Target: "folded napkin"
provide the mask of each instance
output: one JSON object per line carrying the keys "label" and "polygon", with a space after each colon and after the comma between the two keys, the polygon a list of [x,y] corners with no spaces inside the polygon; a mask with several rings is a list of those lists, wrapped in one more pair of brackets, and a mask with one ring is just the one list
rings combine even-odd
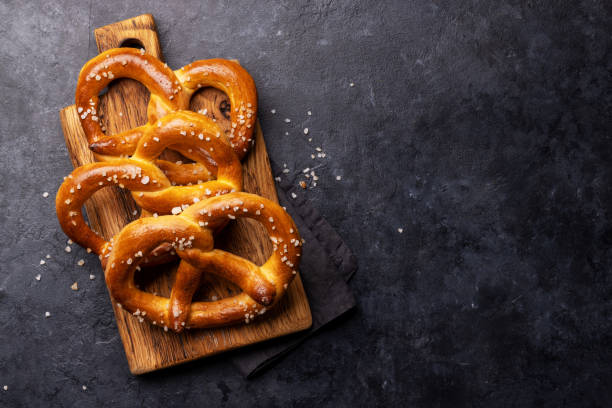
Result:
{"label": "folded napkin", "polygon": [[[235,351],[229,358],[247,378],[251,378],[274,364],[327,324],[344,314],[355,306],[355,300],[347,283],[357,269],[356,259],[339,235],[335,231],[306,200],[304,192],[294,180],[284,178],[277,185],[279,200],[293,218],[301,236],[305,241],[300,263],[300,274],[310,305],[313,321],[311,329]],[[276,165],[272,163],[275,174],[281,174]],[[297,198],[288,199],[291,193],[295,193]]]}

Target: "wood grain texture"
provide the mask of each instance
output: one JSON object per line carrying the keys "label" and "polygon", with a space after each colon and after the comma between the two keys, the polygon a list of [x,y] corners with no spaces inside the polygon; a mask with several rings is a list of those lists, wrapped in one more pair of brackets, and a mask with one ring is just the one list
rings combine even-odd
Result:
{"label": "wood grain texture", "polygon": [[[135,317],[112,304],[131,373],[141,374],[306,329],[311,326],[312,320],[309,306],[299,273],[281,303],[262,320],[251,324],[215,329],[192,330],[177,334],[146,323],[139,323]],[[148,92],[143,85],[128,79],[114,81],[106,94],[101,97],[100,107],[102,124],[106,127],[106,132],[116,133],[145,123]],[[91,227],[109,239],[126,224],[137,217],[139,209],[127,193],[117,188],[106,188],[97,193],[84,205]],[[271,244],[263,227],[249,219],[240,219],[227,226],[215,239],[217,247],[230,251],[261,265],[272,251]],[[99,52],[119,46],[126,40],[138,40],[149,53],[162,58],[154,22],[152,15],[145,15],[96,29],[95,34]],[[244,190],[278,202],[261,127],[257,124],[255,135],[255,146],[243,161]],[[59,113],[71,161],[75,167],[95,161],[94,156],[88,148],[86,139],[79,122],[75,106],[69,106]],[[194,96],[191,103],[192,110],[208,109],[208,116],[214,119],[225,129],[229,129],[229,102],[224,93],[207,87]],[[145,270],[136,278],[142,289],[164,295],[169,295],[177,264]],[[231,296],[239,290],[232,284],[213,276],[207,276],[194,299],[201,300]],[[166,152],[168,159],[176,158],[176,153]]]}

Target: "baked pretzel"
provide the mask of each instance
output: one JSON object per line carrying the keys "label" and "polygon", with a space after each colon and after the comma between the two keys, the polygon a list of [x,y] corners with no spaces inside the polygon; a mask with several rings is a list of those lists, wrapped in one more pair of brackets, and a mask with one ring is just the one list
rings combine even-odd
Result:
{"label": "baked pretzel", "polygon": [[[242,190],[242,169],[239,160],[232,149],[221,138],[218,126],[207,117],[188,111],[177,111],[164,116],[152,126],[144,128],[132,157],[88,164],[77,168],[66,178],[60,187],[56,199],[56,210],[60,224],[65,233],[75,242],[101,256],[107,256],[111,248],[110,244],[91,230],[84,221],[81,209],[84,202],[94,193],[103,187],[115,185],[130,190],[135,201],[141,208],[157,215],[177,213],[200,200],[216,195]],[[174,146],[179,143],[191,147],[206,150],[218,164],[217,180],[208,180],[206,173],[204,180],[194,185],[180,186],[173,186],[171,181],[158,166],[163,165],[170,169],[171,163],[156,159],[165,148]]]}
{"label": "baked pretzel", "polygon": [[[301,240],[293,220],[278,204],[256,195],[240,192],[210,198],[191,206],[179,215],[154,218],[142,218],[129,224],[115,237],[113,250],[106,267],[106,282],[111,295],[119,305],[136,316],[177,332],[187,328],[203,328],[227,325],[243,321],[248,323],[277,303],[296,274],[301,253]],[[253,218],[264,225],[274,245],[273,253],[261,267],[239,256],[214,248],[213,230],[227,221],[243,217]],[[161,297],[139,290],[134,283],[134,273],[143,259],[153,250],[163,243],[171,243],[181,260],[170,298]],[[199,285],[201,274],[207,271],[239,285],[243,292],[235,296],[209,302],[192,302],[192,298]]]}
{"label": "baked pretzel", "polygon": [[[80,120],[91,149],[103,160],[111,156],[131,155],[135,150],[138,141],[149,127],[167,113],[178,110],[188,110],[191,97],[201,87],[214,87],[226,93],[231,101],[231,128],[228,141],[240,159],[245,155],[253,141],[252,135],[256,118],[257,98],[255,85],[247,71],[235,62],[221,59],[199,60],[174,72],[155,57],[132,48],[117,48],[103,52],[86,63],[81,70],[76,89],[76,105]],[[119,78],[130,78],[141,82],[150,92],[150,100],[147,111],[148,124],[113,135],[104,135],[98,114],[99,93],[113,80]],[[172,148],[191,159],[193,154],[180,144]]]}

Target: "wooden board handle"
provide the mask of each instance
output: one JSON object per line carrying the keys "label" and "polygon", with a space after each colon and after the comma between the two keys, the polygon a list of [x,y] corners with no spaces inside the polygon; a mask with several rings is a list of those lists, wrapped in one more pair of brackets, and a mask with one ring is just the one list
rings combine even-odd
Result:
{"label": "wooden board handle", "polygon": [[123,46],[129,46],[137,48],[143,47],[146,52],[162,60],[162,55],[154,19],[150,13],[138,16],[95,29],[94,34],[99,52],[103,52],[109,49],[116,48]]}

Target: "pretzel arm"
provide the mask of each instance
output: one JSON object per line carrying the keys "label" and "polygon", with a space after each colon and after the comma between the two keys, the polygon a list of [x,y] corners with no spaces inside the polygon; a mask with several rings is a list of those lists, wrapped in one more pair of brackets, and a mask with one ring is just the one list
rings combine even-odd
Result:
{"label": "pretzel arm", "polygon": [[195,163],[177,164],[166,160],[158,159],[153,162],[164,172],[164,173],[169,180],[175,184],[184,185],[191,183],[195,183],[212,180],[216,177],[209,171],[207,167],[199,163]]}
{"label": "pretzel arm", "polygon": [[182,331],[185,326],[191,307],[191,302],[194,294],[199,287],[202,270],[193,266],[186,262],[181,261],[178,268],[175,281],[171,292],[168,313],[169,321],[169,325],[174,331],[178,332]]}
{"label": "pretzel arm", "polygon": [[170,188],[158,191],[150,192],[133,192],[132,195],[137,204],[142,207],[159,214],[178,214],[185,208],[207,198],[229,193],[234,190],[233,186],[227,183],[214,180],[196,185],[186,186],[174,186]]}
{"label": "pretzel arm", "polygon": [[165,264],[174,261],[177,257],[171,245],[165,243],[160,245],[152,251],[145,257],[143,261],[140,265],[143,267],[151,267]]}
{"label": "pretzel arm", "polygon": [[134,128],[117,134],[100,137],[89,145],[90,150],[96,154],[96,158],[100,160],[111,160],[116,157],[123,157],[130,156],[136,147],[138,141],[143,135],[146,128],[146,125],[140,127]]}
{"label": "pretzel arm", "polygon": [[238,256],[218,249],[213,250],[205,253],[195,250],[186,250],[179,253],[180,257],[188,262],[193,266],[214,274],[236,284],[246,293],[257,302],[265,306],[270,305],[274,300],[276,293],[274,285],[267,280],[260,271],[259,267],[251,262]]}
{"label": "pretzel arm", "polygon": [[194,327],[216,327],[243,322],[248,323],[253,320],[256,316],[264,314],[268,308],[260,305],[247,294],[243,292],[231,298],[226,298],[211,302],[196,302],[191,304],[191,309],[186,324],[187,328]]}
{"label": "pretzel arm", "polygon": [[[197,147],[185,144],[178,144],[170,146],[171,149],[176,151],[187,158],[192,160],[200,164],[208,170],[213,177],[213,178],[217,176],[218,166],[214,159],[211,157],[210,152],[203,147]],[[230,144],[224,138],[225,143],[228,145]]]}

